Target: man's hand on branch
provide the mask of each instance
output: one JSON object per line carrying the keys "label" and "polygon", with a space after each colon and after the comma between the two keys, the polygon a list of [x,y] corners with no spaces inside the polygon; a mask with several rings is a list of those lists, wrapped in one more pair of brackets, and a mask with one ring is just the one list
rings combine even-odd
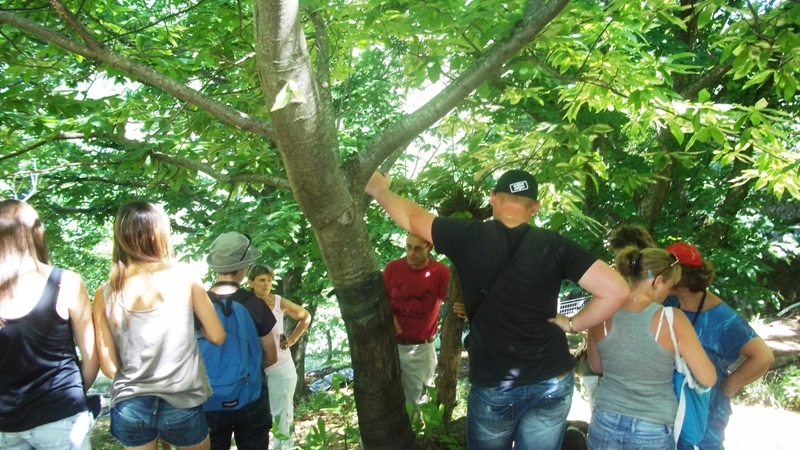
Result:
{"label": "man's hand on branch", "polygon": [[385,190],[389,190],[391,185],[391,179],[387,174],[383,174],[376,171],[372,175],[364,189],[367,194],[375,198],[379,193]]}

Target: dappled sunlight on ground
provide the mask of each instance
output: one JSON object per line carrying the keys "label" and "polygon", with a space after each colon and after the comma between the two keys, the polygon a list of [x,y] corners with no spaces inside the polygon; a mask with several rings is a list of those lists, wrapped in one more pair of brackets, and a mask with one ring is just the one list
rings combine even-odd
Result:
{"label": "dappled sunlight on ground", "polygon": [[[769,321],[770,322],[758,320],[749,323],[761,338],[765,340],[771,349],[775,352],[777,356],[784,353],[789,353],[796,354],[800,353],[800,322],[795,318],[789,318],[785,319]],[[796,447],[800,449],[800,444]]]}
{"label": "dappled sunlight on ground", "polygon": [[[800,413],[757,406],[749,406],[733,405],[733,415],[726,430],[725,450],[800,450],[800,438],[797,433],[800,428]],[[591,411],[588,404],[576,390],[568,420],[577,420],[590,421]]]}

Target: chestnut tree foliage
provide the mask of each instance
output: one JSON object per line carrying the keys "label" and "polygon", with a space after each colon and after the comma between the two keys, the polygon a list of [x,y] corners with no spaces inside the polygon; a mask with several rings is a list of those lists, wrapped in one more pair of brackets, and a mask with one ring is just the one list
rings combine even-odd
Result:
{"label": "chestnut tree foliage", "polygon": [[[800,63],[800,5],[797,1],[683,0],[599,1],[311,0],[4,0],[0,6],[0,188],[5,196],[28,198],[44,215],[58,260],[84,274],[96,287],[108,264],[95,250],[107,239],[109,219],[127,199],[146,197],[162,204],[172,217],[174,230],[185,236],[184,252],[199,259],[215,234],[231,229],[247,232],[280,268],[287,297],[320,301],[333,290],[346,329],[355,376],[355,393],[362,442],[368,449],[410,449],[415,442],[404,407],[390,311],[380,276],[381,265],[401,252],[387,236],[399,231],[365,199],[362,186],[375,169],[393,167],[402,179],[397,188],[441,214],[486,217],[485,195],[499,171],[521,166],[537,173],[544,205],[538,224],[569,233],[601,254],[603,229],[631,219],[649,226],[661,242],[688,238],[717,259],[725,291],[748,303],[776,255],[792,260],[796,250],[786,231],[799,220],[797,67]],[[762,310],[781,299],[759,292]]]}

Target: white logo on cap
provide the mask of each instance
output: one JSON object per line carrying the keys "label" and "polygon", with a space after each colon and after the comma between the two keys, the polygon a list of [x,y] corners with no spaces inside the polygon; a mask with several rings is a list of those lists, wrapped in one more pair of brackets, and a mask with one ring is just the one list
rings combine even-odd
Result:
{"label": "white logo on cap", "polygon": [[509,185],[509,189],[510,193],[515,193],[528,190],[528,185],[527,181],[520,181],[518,182],[512,183]]}

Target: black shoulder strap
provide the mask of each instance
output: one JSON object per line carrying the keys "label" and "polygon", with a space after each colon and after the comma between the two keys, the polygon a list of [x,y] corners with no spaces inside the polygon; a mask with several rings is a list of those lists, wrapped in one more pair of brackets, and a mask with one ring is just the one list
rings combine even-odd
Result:
{"label": "black shoulder strap", "polygon": [[226,295],[225,298],[222,298],[217,294],[209,290],[207,293],[212,303],[212,304],[219,305],[225,317],[231,316],[232,312],[232,304],[234,300],[235,293],[230,295]]}
{"label": "black shoulder strap", "polygon": [[57,302],[60,290],[61,280],[64,270],[57,267],[53,267],[47,279],[40,299],[34,307],[34,309],[41,308],[44,310],[57,312]]}
{"label": "black shoulder strap", "polygon": [[528,231],[531,227],[525,223],[525,227],[523,231],[516,239],[510,249],[509,256],[506,262],[498,272],[494,276],[486,288],[481,290],[478,302],[473,311],[472,314],[468,314],[468,319],[471,321],[473,317],[483,302],[489,294],[495,283],[507,268],[510,263],[513,259],[517,251]]}

